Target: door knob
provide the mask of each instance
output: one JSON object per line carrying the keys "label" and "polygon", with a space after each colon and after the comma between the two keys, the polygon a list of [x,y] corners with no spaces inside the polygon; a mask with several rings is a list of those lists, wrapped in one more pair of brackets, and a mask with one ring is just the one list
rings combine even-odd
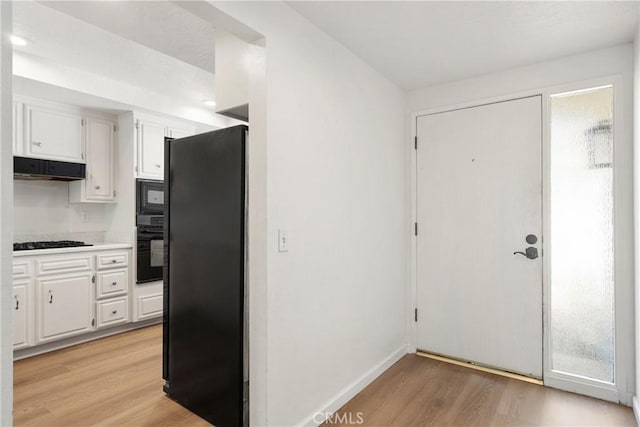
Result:
{"label": "door knob", "polygon": [[533,234],[528,234],[525,239],[527,243],[531,245],[536,244],[538,240],[537,236]]}
{"label": "door knob", "polygon": [[538,252],[537,248],[533,247],[526,247],[525,252],[519,251],[517,251],[513,253],[514,255],[519,254],[523,255],[529,259],[534,259],[538,258]]}

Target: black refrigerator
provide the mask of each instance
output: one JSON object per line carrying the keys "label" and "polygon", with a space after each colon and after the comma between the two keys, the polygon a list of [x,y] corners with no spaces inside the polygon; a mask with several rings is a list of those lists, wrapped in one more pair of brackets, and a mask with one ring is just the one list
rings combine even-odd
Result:
{"label": "black refrigerator", "polygon": [[248,425],[248,349],[245,324],[246,264],[246,142],[248,130],[247,126],[236,126],[189,137],[165,141],[165,217],[164,240],[165,254],[164,277],[163,364],[164,390],[168,397],[218,427]]}

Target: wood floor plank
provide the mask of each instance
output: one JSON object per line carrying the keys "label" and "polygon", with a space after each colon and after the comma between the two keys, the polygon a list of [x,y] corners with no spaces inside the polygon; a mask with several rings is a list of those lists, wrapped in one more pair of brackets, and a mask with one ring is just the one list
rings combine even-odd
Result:
{"label": "wood floor plank", "polygon": [[357,420],[359,413],[364,420],[363,425],[372,426],[589,426],[636,426],[632,408],[549,388],[413,355],[406,355],[336,412],[333,418],[323,424],[328,427],[353,425],[343,420]]}
{"label": "wood floor plank", "polygon": [[166,397],[162,390],[163,381],[161,377],[162,361],[162,325],[156,325],[15,362],[14,367],[14,425],[19,426],[126,426],[200,426],[208,423]]}
{"label": "wood floor plank", "polygon": [[[162,327],[157,325],[19,361],[14,363],[14,425],[19,426],[55,427],[94,426],[207,426],[206,422],[166,397],[162,390]],[[329,425],[354,425],[361,415],[365,425],[372,426],[554,426],[560,425],[615,426],[636,425],[631,408],[548,388],[412,355],[406,355],[339,410],[342,422],[325,423]]]}

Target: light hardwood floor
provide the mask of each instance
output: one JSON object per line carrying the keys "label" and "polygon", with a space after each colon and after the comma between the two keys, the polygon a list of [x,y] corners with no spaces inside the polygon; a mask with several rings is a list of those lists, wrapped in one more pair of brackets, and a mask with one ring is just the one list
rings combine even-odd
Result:
{"label": "light hardwood floor", "polygon": [[[14,421],[16,426],[203,426],[208,424],[163,395],[161,374],[162,356],[162,327],[157,325],[16,362],[14,366]],[[587,425],[591,426],[636,425],[630,408],[468,369],[408,354],[337,412],[357,423],[359,411],[366,426],[478,425]]]}
{"label": "light hardwood floor", "polygon": [[406,355],[338,411],[329,425],[348,425],[340,422],[346,420],[357,421],[359,411],[365,425],[378,426],[501,426],[505,425],[592,426],[636,425],[631,408],[549,388],[413,355]]}
{"label": "light hardwood floor", "polygon": [[19,426],[85,426],[100,425],[123,426],[204,426],[208,424],[165,396],[162,390],[162,325],[157,325],[83,344],[14,363],[14,425]]}

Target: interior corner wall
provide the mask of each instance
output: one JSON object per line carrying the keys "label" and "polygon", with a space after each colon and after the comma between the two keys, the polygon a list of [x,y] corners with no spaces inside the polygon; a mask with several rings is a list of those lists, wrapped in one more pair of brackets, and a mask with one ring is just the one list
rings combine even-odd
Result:
{"label": "interior corner wall", "polygon": [[13,377],[12,318],[13,314],[12,305],[12,283],[12,232],[13,172],[12,121],[12,49],[9,36],[12,30],[12,2],[4,1],[0,3],[0,145],[0,293],[0,426],[9,426],[13,424]]}
{"label": "interior corner wall", "polygon": [[[638,399],[638,387],[640,384],[640,26],[639,24],[634,43],[633,93],[634,103],[633,126],[633,148],[634,153],[633,157],[634,171],[634,236],[635,256],[634,260],[635,280],[635,358],[636,380],[636,392],[633,399],[633,408],[637,423],[640,425],[640,403]],[[640,7],[639,9],[639,21],[640,19]]]}
{"label": "interior corner wall", "polygon": [[[278,2],[212,2],[215,6],[266,37],[267,281],[267,411],[265,423],[269,425],[313,425],[324,421],[325,411],[334,411],[406,352],[406,220],[406,186],[405,93],[285,4]],[[289,252],[278,252],[278,229],[288,231]]]}

